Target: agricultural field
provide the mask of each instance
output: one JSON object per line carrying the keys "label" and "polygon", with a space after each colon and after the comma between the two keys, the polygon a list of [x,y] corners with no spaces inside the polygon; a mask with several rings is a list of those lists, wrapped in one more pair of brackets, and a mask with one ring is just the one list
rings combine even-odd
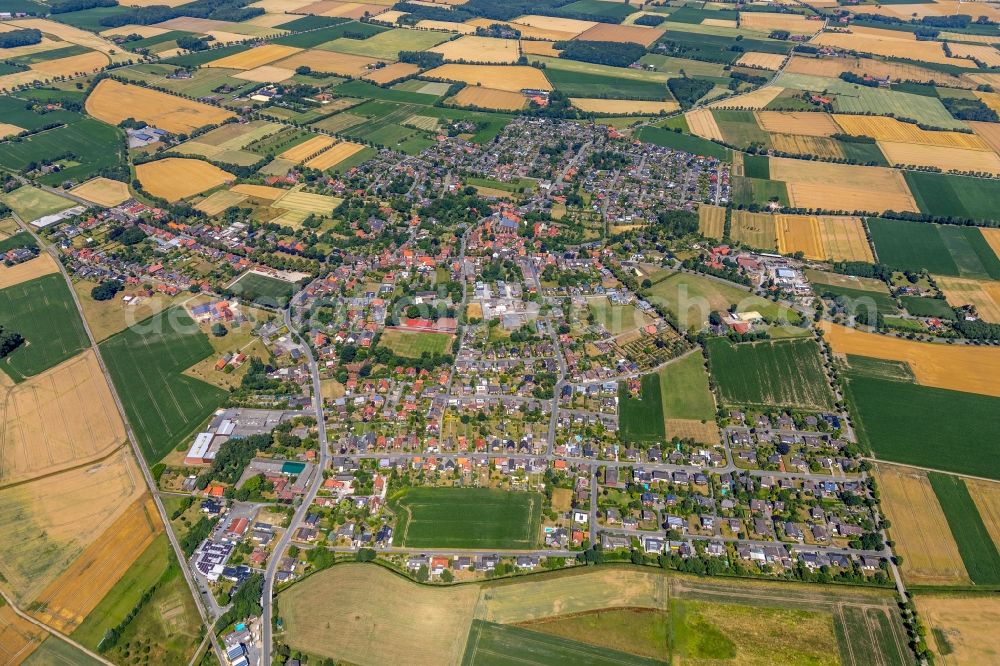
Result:
{"label": "agricultural field", "polygon": [[[417,585],[375,565],[341,564],[315,575],[308,585],[296,584],[279,594],[278,604],[286,624],[286,640],[292,648],[340,660],[383,663],[399,658],[414,664],[441,663],[443,652],[448,663],[478,664],[515,663],[532,664],[773,663],[862,666],[880,654],[887,664],[909,666],[905,634],[896,617],[891,594],[883,590],[834,589],[811,586],[692,577],[636,567],[581,568],[517,579],[438,588]],[[335,640],[312,619],[318,610],[340,627]],[[388,591],[381,595],[370,595],[371,588]],[[371,642],[373,629],[383,640]]]}
{"label": "agricultural field", "polygon": [[604,295],[588,299],[588,310],[594,317],[595,324],[602,326],[609,333],[614,336],[633,331],[648,324],[652,321],[634,305],[614,305]]}
{"label": "agricultural field", "polygon": [[833,408],[833,396],[821,363],[818,344],[811,340],[789,340],[746,343],[735,345],[724,339],[711,339],[707,345],[711,372],[719,391],[721,402],[731,405],[765,406],[820,410]]}
{"label": "agricultural field", "polygon": [[16,615],[10,606],[4,602],[0,600],[0,659],[12,666],[19,666],[31,653],[35,651],[48,635],[44,630]]}
{"label": "agricultural field", "polygon": [[23,185],[18,188],[0,196],[0,201],[8,206],[25,222],[30,222],[42,217],[63,211],[74,206],[76,203],[42,189],[27,185]]}
{"label": "agricultural field", "polygon": [[778,249],[775,216],[767,213],[753,213],[741,210],[733,210],[731,218],[730,238],[735,241],[751,248],[773,252]]}
{"label": "agricultural field", "polygon": [[726,209],[723,207],[703,204],[698,208],[699,220],[699,232],[706,237],[716,239],[723,239],[725,227]]}
{"label": "agricultural field", "polygon": [[11,483],[76,466],[105,455],[125,442],[124,426],[93,352],[87,351],[19,384],[0,388],[0,406],[0,482]]}
{"label": "agricultural field", "polygon": [[478,86],[515,92],[528,88],[543,90],[551,90],[552,86],[541,71],[532,67],[524,66],[446,64],[424,73],[427,78],[463,82],[471,86]]}
{"label": "agricultural field", "polygon": [[17,383],[41,373],[72,357],[88,346],[85,330],[61,274],[51,274],[23,282],[0,290],[0,326],[20,333],[27,342],[16,349],[0,362],[0,369]]}
{"label": "agricultural field", "polygon": [[100,666],[104,662],[100,662],[66,642],[53,636],[49,636],[24,662],[25,666],[57,666],[61,664],[73,664],[73,666]]}
{"label": "agricultural field", "polygon": [[974,305],[980,318],[991,323],[1000,323],[1000,282],[938,276],[935,281],[945,296],[948,304],[953,307],[961,307],[967,305]]}
{"label": "agricultural field", "polygon": [[1000,552],[991,537],[963,479],[957,476],[931,472],[928,478],[941,505],[969,576],[973,583],[979,585],[995,585],[1000,583]]}
{"label": "agricultural field", "polygon": [[907,183],[921,212],[934,216],[967,218],[977,220],[995,219],[995,203],[1000,195],[1000,181],[987,179],[935,173],[906,171],[905,175]]}
{"label": "agricultural field", "polygon": [[[450,36],[444,32],[413,30],[400,28],[381,32],[361,40],[343,37],[318,45],[319,49],[369,57],[384,60],[397,60],[400,50],[417,51],[428,50],[446,40]],[[469,61],[473,58],[464,58]]]}
{"label": "agricultural field", "polygon": [[983,664],[995,661],[998,655],[994,639],[996,626],[1000,623],[1000,600],[995,593],[968,594],[921,592],[914,599],[921,618],[930,630],[928,634],[929,643],[935,654],[935,662],[947,666],[959,666],[963,664]]}
{"label": "agricultural field", "polygon": [[122,515],[127,507],[146,491],[138,468],[127,447],[97,463],[0,489],[0,524],[9,536],[0,546],[0,571],[3,575],[8,589],[21,605],[33,601],[60,576],[77,557]]}
{"label": "agricultural field", "polygon": [[202,126],[220,123],[235,116],[232,112],[205,104],[142,87],[122,83],[113,79],[103,79],[86,99],[86,110],[88,114],[111,125],[116,125],[127,118],[131,117],[172,133],[188,133]]}
{"label": "agricultural field", "polygon": [[394,354],[410,358],[420,358],[425,352],[432,355],[439,354],[444,354],[450,351],[453,338],[452,334],[420,331],[411,331],[390,328],[384,331],[379,340],[379,344],[392,350]]}
{"label": "agricultural field", "polygon": [[715,420],[716,404],[708,382],[709,378],[701,354],[693,353],[669,363],[659,373],[661,398],[666,438],[690,438],[703,443],[719,443],[719,432]]}
{"label": "agricultural field", "polygon": [[979,228],[950,225],[937,225],[924,223],[870,218],[867,222],[876,254],[880,262],[898,270],[927,270],[930,274],[981,279],[1000,279],[1000,261]]}
{"label": "agricultural field", "polygon": [[[90,118],[82,118],[76,122],[22,138],[13,143],[5,144],[0,152],[0,166],[16,171],[25,170],[32,165],[46,159],[63,167],[58,171],[42,175],[39,180],[43,185],[60,186],[65,183],[85,180],[104,169],[117,167],[125,158],[125,145],[121,131]],[[63,199],[64,203],[74,204]],[[25,218],[29,221],[35,218]]]}
{"label": "agricultural field", "polygon": [[388,503],[397,517],[397,525],[393,535],[394,545],[415,548],[486,548],[529,549],[537,546],[543,498],[538,493],[514,492],[483,488],[408,488],[389,498]]}
{"label": "agricultural field", "polygon": [[33,259],[8,268],[0,263],[0,290],[8,288],[31,280],[58,272],[59,268],[54,259],[46,252]]}
{"label": "agricultural field", "polygon": [[193,196],[235,180],[234,175],[207,162],[194,159],[168,157],[162,159],[137,165],[135,168],[136,174],[144,190],[155,196],[174,202]]}
{"label": "agricultural field", "polygon": [[458,106],[500,110],[505,111],[517,111],[523,109],[527,104],[527,98],[518,92],[514,92],[478,86],[467,86],[449,100]]}
{"label": "agricultural field", "polygon": [[851,205],[854,210],[846,212],[867,211],[919,211],[902,173],[893,169],[807,161],[784,158],[770,158],[770,179],[785,182],[790,202],[793,207],[829,210],[837,206]]}
{"label": "agricultural field", "polygon": [[104,207],[111,207],[119,205],[131,197],[127,183],[101,177],[97,177],[73,188],[70,193]]}
{"label": "agricultural field", "polygon": [[876,475],[881,495],[881,507],[891,524],[888,537],[895,542],[894,551],[902,557],[901,571],[907,583],[931,585],[960,585],[969,583],[969,577],[956,544],[948,527],[948,522],[926,473],[920,470],[879,462]]}
{"label": "agricultural field", "polygon": [[101,352],[145,457],[151,463],[160,460],[172,447],[185,443],[184,438],[193,432],[223,401],[226,393],[206,383],[183,375],[183,371],[211,354],[213,349],[199,328],[182,309],[176,307],[158,314],[109,338],[100,344]]}
{"label": "agricultural field", "polygon": [[632,396],[624,382],[619,382],[619,430],[621,439],[626,442],[659,442],[665,440],[664,403],[660,377],[656,374],[648,374],[641,377],[641,391],[637,398]]}
{"label": "agricultural field", "polygon": [[446,61],[453,61],[488,64],[512,64],[517,61],[520,56],[519,44],[517,40],[474,36],[465,36],[432,47],[428,51],[441,54]]}

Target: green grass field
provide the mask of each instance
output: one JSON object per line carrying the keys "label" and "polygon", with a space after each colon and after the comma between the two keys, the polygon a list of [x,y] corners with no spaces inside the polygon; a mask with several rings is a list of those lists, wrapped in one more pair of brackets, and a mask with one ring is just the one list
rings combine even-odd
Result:
{"label": "green grass field", "polygon": [[532,492],[513,492],[484,488],[423,488],[407,488],[399,495],[394,495],[388,503],[398,518],[393,538],[394,545],[415,548],[484,548],[529,549],[537,546],[542,506],[542,495]]}
{"label": "green grass field", "polygon": [[50,636],[33,652],[21,663],[25,666],[102,666],[102,662],[98,661],[87,654],[58,638]]}
{"label": "green grass field", "polygon": [[643,141],[661,146],[727,161],[731,159],[731,151],[727,148],[711,141],[695,136],[650,126],[644,126],[636,134],[637,138]]}
{"label": "green grass field", "polygon": [[17,189],[0,196],[0,200],[13,210],[25,222],[30,222],[41,217],[63,211],[76,205],[74,202],[30,185],[23,185]]}
{"label": "green grass field", "polygon": [[880,313],[884,315],[891,315],[900,312],[893,297],[888,294],[867,290],[854,289],[835,285],[815,285],[814,291],[819,295],[825,298],[834,297],[832,298],[843,297],[846,308],[852,313],[857,313],[873,307]]}
{"label": "green grass field", "polygon": [[385,329],[381,336],[380,344],[389,348],[397,355],[412,358],[420,358],[424,353],[437,354],[443,354],[449,351],[452,340],[452,334],[418,331],[408,331],[396,329]]}
{"label": "green grass field", "polygon": [[665,437],[662,394],[659,374],[649,374],[641,377],[641,393],[638,399],[632,397],[625,382],[619,382],[619,437],[626,442],[646,442],[663,441]]}
{"label": "green grass field", "polygon": [[561,12],[569,14],[581,14],[606,17],[614,20],[619,23],[626,17],[633,13],[634,9],[627,3],[608,2],[604,0],[577,0],[560,7]]}
{"label": "green grass field", "polygon": [[953,225],[938,225],[926,223],[869,218],[867,222],[878,260],[893,269],[918,271],[924,269],[933,274],[951,276],[1000,279],[1000,261],[985,240],[979,228]]}
{"label": "green grass field", "polygon": [[343,37],[322,44],[317,47],[325,50],[383,59],[396,60],[401,50],[412,51],[422,51],[437,45],[447,40],[449,35],[445,32],[399,28],[384,31],[361,40]]}
{"label": "green grass field", "polygon": [[847,393],[859,438],[880,459],[953,472],[981,476],[1000,480],[1000,471],[995,462],[1000,448],[994,435],[1000,427],[1000,399],[993,397],[893,381],[853,370],[847,373]]}
{"label": "green grass field", "polygon": [[73,633],[72,638],[90,649],[95,650],[108,629],[118,624],[138,602],[143,593],[155,584],[166,571],[173,557],[166,535],[161,533],[146,549]]}
{"label": "green grass field", "polygon": [[766,155],[748,155],[744,155],[744,173],[746,177],[764,179],[770,179],[769,160]]}
{"label": "green grass field", "polygon": [[21,334],[26,341],[0,362],[0,369],[17,382],[38,374],[72,357],[89,346],[85,330],[62,275],[57,273],[37,278],[0,290],[0,326]]}
{"label": "green grass field", "polygon": [[[739,147],[745,147],[755,144],[770,147],[770,135],[760,128],[752,111],[714,110],[712,113],[721,132],[727,143]],[[745,176],[755,178],[768,179],[767,158],[764,156],[749,156],[743,160],[746,168]]]}
{"label": "green grass field", "polygon": [[588,309],[594,317],[595,323],[601,326],[612,335],[618,335],[624,332],[631,331],[647,324],[651,321],[633,305],[614,305],[606,298],[602,296],[588,300]]}
{"label": "green grass field", "polygon": [[936,317],[941,319],[950,320],[955,319],[955,315],[954,310],[950,307],[945,299],[913,296],[902,296],[901,300],[904,307],[910,315],[921,317]]}
{"label": "green grass field", "polygon": [[723,403],[734,405],[769,406],[820,410],[833,408],[834,400],[821,364],[819,348],[816,342],[810,339],[796,339],[750,343],[735,345],[724,338],[710,339],[707,346],[712,374]]}
{"label": "green grass field", "polygon": [[776,180],[752,178],[740,176],[733,176],[731,180],[732,184],[732,199],[735,204],[748,205],[755,203],[761,205],[765,205],[772,201],[777,201],[784,206],[790,205],[785,182]]}
{"label": "green grass field", "polygon": [[103,341],[100,345],[101,352],[147,461],[154,464],[192,433],[225,400],[226,392],[209,384],[182,374],[184,370],[211,355],[213,351],[209,341],[182,308],[173,308],[156,315]]}
{"label": "green grass field", "polygon": [[669,364],[659,372],[664,418],[669,419],[681,419],[714,420],[716,409],[714,399],[709,387],[708,374],[705,369],[702,354],[694,353]]}
{"label": "green grass field", "polygon": [[538,666],[641,666],[667,665],[667,661],[654,660],[518,627],[475,620],[470,631],[462,666],[503,666],[507,665]]}
{"label": "green grass field", "polygon": [[652,100],[670,100],[671,94],[663,82],[637,80],[614,76],[556,69],[545,69],[545,75],[556,89],[572,97],[601,97]]}
{"label": "green grass field", "polygon": [[[116,166],[125,159],[125,147],[123,131],[96,120],[86,118],[76,123],[41,132],[14,143],[5,144],[0,153],[0,166],[16,171],[24,170],[29,164],[47,160],[54,162],[68,162],[67,167],[57,172],[44,175],[38,180],[47,185],[57,185],[69,180],[84,181],[102,170]],[[61,200],[72,205],[69,200]]]}
{"label": "green grass field", "polygon": [[291,297],[295,290],[294,284],[283,280],[255,273],[246,273],[229,287],[237,296],[267,305],[282,305]]}
{"label": "green grass field", "polygon": [[654,67],[657,72],[664,73],[671,77],[679,76],[682,70],[689,76],[728,78],[728,73],[721,64],[649,53],[640,59],[640,63]]}
{"label": "green grass field", "polygon": [[997,215],[995,204],[1000,198],[1000,181],[995,180],[934,173],[905,171],[904,176],[917,204],[922,212],[935,216],[967,218],[981,220],[995,219]]}
{"label": "green grass field", "polygon": [[656,283],[644,294],[650,303],[664,307],[674,315],[682,328],[695,332],[701,330],[707,323],[711,312],[725,310],[735,303],[738,312],[757,311],[770,322],[784,322],[797,323],[802,319],[797,313],[774,302],[755,295],[730,283],[705,276],[687,273],[677,273]]}
{"label": "green grass field", "polygon": [[949,526],[971,580],[978,585],[993,585],[1000,584],[1000,554],[988,531],[964,481],[959,477],[930,471],[927,476],[931,484],[948,521]]}
{"label": "green grass field", "polygon": [[534,631],[574,641],[578,641],[602,648],[621,651],[634,655],[656,659],[665,658],[669,653],[670,616],[668,612],[636,608],[607,609],[589,613],[573,614],[527,623],[521,626]]}

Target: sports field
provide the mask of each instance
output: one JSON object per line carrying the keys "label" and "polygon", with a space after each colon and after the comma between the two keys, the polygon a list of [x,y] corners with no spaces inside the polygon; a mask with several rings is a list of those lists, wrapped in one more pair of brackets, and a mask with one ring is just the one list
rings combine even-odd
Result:
{"label": "sports field", "polygon": [[26,342],[0,361],[0,369],[17,382],[38,374],[68,359],[88,346],[86,334],[62,275],[51,274],[14,285],[0,290],[0,327],[20,333]]}
{"label": "sports field", "polygon": [[173,447],[182,443],[225,399],[225,392],[201,381],[182,375],[184,370],[212,354],[212,347],[199,328],[182,309],[176,307],[160,313],[113,336],[100,344],[101,351],[144,455],[150,463],[158,461]]}
{"label": "sports field", "polygon": [[409,331],[401,329],[388,328],[383,331],[379,341],[380,345],[388,347],[397,355],[412,358],[420,358],[424,353],[435,354],[443,354],[450,350],[450,346],[453,338],[451,334],[420,331]]}
{"label": "sports field", "polygon": [[993,585],[1000,584],[1000,554],[988,531],[963,479],[956,476],[932,472],[927,475],[948,521],[949,526],[972,582],[978,585]]}
{"label": "sports field", "polygon": [[638,398],[633,398],[625,382],[619,382],[619,435],[624,442],[662,442],[665,438],[663,402],[660,377],[656,374],[648,374],[641,377],[641,391]]}
{"label": "sports field", "polygon": [[726,339],[710,339],[707,346],[712,375],[718,388],[722,402],[733,405],[788,407],[819,410],[832,408],[834,401],[821,363],[818,345],[811,339],[767,341],[734,345]]}
{"label": "sports field", "polygon": [[389,498],[389,505],[398,518],[393,537],[394,545],[412,548],[483,548],[532,549],[538,544],[542,504],[542,497],[539,493],[507,491],[483,488],[408,488]]}

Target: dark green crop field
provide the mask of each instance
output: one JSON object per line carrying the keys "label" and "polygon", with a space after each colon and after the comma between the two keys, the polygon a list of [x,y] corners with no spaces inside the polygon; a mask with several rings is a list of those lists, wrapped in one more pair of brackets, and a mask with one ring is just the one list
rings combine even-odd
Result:
{"label": "dark green crop field", "polygon": [[644,126],[638,131],[637,136],[640,140],[665,147],[723,160],[730,160],[731,154],[729,149],[711,141],[699,137],[650,126]]}
{"label": "dark green crop field", "polygon": [[993,397],[883,379],[849,371],[847,375],[847,394],[859,439],[879,459],[967,474],[1000,479],[1000,470],[996,463],[1000,450],[995,434],[1000,428],[1000,399]]}
{"label": "dark green crop field", "polygon": [[39,177],[43,184],[56,185],[70,179],[83,182],[103,169],[116,166],[125,160],[125,145],[122,131],[94,119],[84,118],[72,124],[41,132],[5,145],[0,152],[0,165],[16,171],[24,170],[27,166],[45,159],[53,161],[66,161],[66,166],[62,170]]}
{"label": "dark green crop field", "polygon": [[936,173],[903,171],[905,178],[917,204],[922,212],[935,216],[980,219],[996,219],[996,203],[1000,198],[1000,181],[995,180]]}
{"label": "dark green crop field", "polygon": [[900,298],[905,308],[911,315],[921,317],[935,317],[947,320],[955,320],[955,315],[954,310],[949,306],[946,300],[937,298],[913,296],[904,296]]}
{"label": "dark green crop field", "polygon": [[177,307],[158,314],[103,341],[100,345],[101,352],[146,459],[151,463],[157,462],[175,446],[181,443],[216,409],[224,402],[226,394],[223,390],[182,373],[188,368],[211,355],[213,350],[204,334],[182,308]]}
{"label": "dark green crop field", "polygon": [[959,477],[938,473],[930,472],[928,478],[943,510],[969,576],[974,583],[982,585],[991,585],[1000,584],[1000,554],[989,533],[964,481]]}
{"label": "dark green crop field", "polygon": [[601,97],[652,100],[667,100],[672,98],[665,84],[654,81],[647,81],[553,68],[547,68],[545,74],[556,89],[572,97]]}
{"label": "dark green crop field", "polygon": [[731,405],[777,406],[819,410],[832,408],[834,401],[821,363],[819,348],[816,342],[810,339],[788,340],[735,344],[725,339],[716,338],[710,340],[707,345],[712,375],[717,385],[722,402]]}
{"label": "dark green crop field", "polygon": [[641,394],[639,399],[633,398],[627,388],[627,383],[619,382],[619,431],[621,439],[626,442],[642,442],[663,441],[665,437],[662,392],[658,374],[651,374],[641,377]]}
{"label": "dark green crop field", "polygon": [[398,517],[396,529],[393,536],[394,545],[415,548],[487,548],[530,549],[537,546],[543,498],[539,493],[508,491],[484,488],[434,488],[423,487],[406,489],[390,499],[389,504]]}
{"label": "dark green crop field", "polygon": [[969,226],[945,225],[874,218],[869,218],[867,222],[879,262],[896,269],[918,271],[926,268],[931,274],[985,279],[1000,279],[1000,262],[978,228]]}

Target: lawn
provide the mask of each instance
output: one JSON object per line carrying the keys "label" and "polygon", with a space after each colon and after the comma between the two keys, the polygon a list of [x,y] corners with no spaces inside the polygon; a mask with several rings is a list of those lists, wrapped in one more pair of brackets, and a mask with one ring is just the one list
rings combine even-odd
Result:
{"label": "lawn", "polygon": [[736,345],[723,338],[713,338],[707,344],[712,375],[724,404],[739,405],[783,407],[820,410],[833,408],[834,400],[821,363],[819,346],[812,339],[795,339],[746,343]]}
{"label": "lawn", "polygon": [[847,373],[847,393],[859,438],[880,459],[1000,480],[1000,469],[995,462],[1000,451],[995,434],[1000,428],[1000,398],[894,381],[865,375],[853,370]]}
{"label": "lawn", "polygon": [[504,625],[475,619],[470,632],[461,666],[493,666],[519,664],[525,666],[641,666],[666,665],[668,661],[645,658],[618,651],[529,630],[511,625]]}
{"label": "lawn", "polygon": [[542,506],[542,495],[534,492],[513,492],[484,488],[431,488],[423,487],[406,489],[390,498],[389,505],[398,517],[393,539],[394,545],[411,548],[530,549],[537,546]]}
{"label": "lawn", "polygon": [[228,287],[236,296],[266,305],[283,306],[295,291],[295,285],[287,281],[252,272],[248,272]]}
{"label": "lawn", "polygon": [[90,649],[95,650],[108,629],[119,623],[138,602],[144,592],[155,584],[166,571],[173,557],[170,551],[170,547],[166,534],[161,534],[151,543],[114,586],[73,633],[72,638]]}
{"label": "lawn", "polygon": [[905,171],[904,176],[917,204],[922,212],[935,216],[954,217],[988,220],[996,218],[996,201],[1000,200],[1000,181],[995,180],[934,173]]}
{"label": "lawn", "polygon": [[647,442],[662,441],[666,438],[663,411],[664,404],[661,392],[661,382],[658,374],[649,374],[641,377],[641,393],[638,399],[632,397],[625,382],[619,382],[619,428],[620,438],[625,442]]}
{"label": "lawn", "polygon": [[963,479],[959,477],[931,471],[928,477],[945,515],[967,571],[973,583],[980,585],[993,585],[1000,584],[1000,554],[988,531]]}
{"label": "lawn", "polygon": [[0,290],[0,327],[20,333],[26,341],[0,362],[0,369],[17,382],[38,374],[70,358],[90,345],[83,325],[62,275],[57,273],[31,280]]}
{"label": "lawn", "polygon": [[216,409],[224,403],[226,392],[201,381],[184,375],[183,371],[213,353],[212,347],[197,325],[182,308],[177,307],[155,315],[109,338],[100,344],[100,349],[145,457],[149,463],[157,462],[176,445],[186,443],[185,439]]}
{"label": "lawn", "polygon": [[673,149],[727,161],[731,159],[731,151],[727,148],[711,141],[700,137],[651,126],[644,126],[635,135],[642,141]]}
{"label": "lawn", "polygon": [[63,211],[77,204],[74,202],[30,185],[24,185],[0,197],[0,200],[12,209],[24,222],[28,223],[41,217]]}
{"label": "lawn", "polygon": [[926,223],[869,218],[867,223],[879,262],[895,269],[917,271],[925,269],[932,274],[950,276],[1000,279],[1000,261],[988,244],[978,228],[953,225],[938,225]]}
{"label": "lawn", "polygon": [[692,353],[679,360],[672,362],[662,369],[659,374],[664,418],[669,419],[680,419],[713,420],[716,412],[714,398],[709,388],[708,375],[705,369],[702,354]]}
{"label": "lawn", "polygon": [[380,344],[392,350],[396,355],[411,358],[419,358],[425,353],[434,354],[445,354],[450,348],[453,337],[451,334],[419,331],[410,331],[389,328],[384,330],[380,338]]}

